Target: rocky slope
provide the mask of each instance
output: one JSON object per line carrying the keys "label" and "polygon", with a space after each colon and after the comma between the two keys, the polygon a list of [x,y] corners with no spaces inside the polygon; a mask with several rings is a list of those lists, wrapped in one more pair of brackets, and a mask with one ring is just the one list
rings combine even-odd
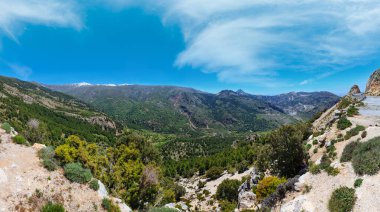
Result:
{"label": "rocky slope", "polygon": [[[359,93],[359,88],[354,86],[344,100],[323,114],[319,119],[315,121],[313,126],[316,133],[307,140],[307,144],[311,147],[308,152],[310,156],[310,162],[315,164],[306,174],[301,176],[298,183],[298,190],[287,194],[285,198],[277,204],[273,211],[289,212],[310,211],[330,211],[329,207],[331,196],[336,189],[343,187],[354,188],[356,200],[353,206],[353,211],[380,211],[378,203],[378,198],[380,195],[380,173],[368,174],[359,175],[351,160],[342,160],[343,154],[347,145],[357,142],[363,144],[375,138],[380,138],[380,98],[368,96],[360,101],[350,97]],[[366,95],[379,95],[379,75],[380,71],[376,71],[370,78],[366,90]],[[326,171],[316,171],[315,167],[320,166],[326,163],[326,154],[330,161],[330,171],[334,171],[334,173]],[[352,125],[343,130],[338,121],[347,116],[348,120]],[[363,160],[359,165],[363,167],[367,160],[364,155]],[[360,178],[363,184],[357,186],[355,185]],[[358,108],[358,113],[353,113],[352,107]],[[377,157],[372,155],[371,158]]]}
{"label": "rocky slope", "polygon": [[116,123],[106,115],[97,111],[85,103],[65,94],[50,90],[42,86],[12,78],[4,77],[0,76],[0,119],[9,121],[18,131],[22,132],[26,130],[25,127],[30,120],[37,120],[46,131],[47,140],[56,140],[64,134],[76,134],[92,140],[101,140],[105,142],[110,142],[117,129]]}
{"label": "rocky slope", "polygon": [[380,70],[376,70],[370,77],[366,86],[366,92],[365,90],[366,95],[373,96],[380,96]]}
{"label": "rocky slope", "polygon": [[236,91],[224,90],[217,94],[212,94],[188,88],[168,86],[148,86],[134,85],[114,86],[90,85],[86,84],[81,86],[75,85],[47,86],[52,89],[74,96],[88,103],[129,127],[137,129],[144,129],[167,133],[186,133],[190,131],[213,133],[223,131],[264,131],[276,128],[281,124],[293,122],[299,119],[305,120],[330,107],[338,101],[339,97],[327,92],[305,93],[293,93],[270,97],[251,95],[240,90]]}

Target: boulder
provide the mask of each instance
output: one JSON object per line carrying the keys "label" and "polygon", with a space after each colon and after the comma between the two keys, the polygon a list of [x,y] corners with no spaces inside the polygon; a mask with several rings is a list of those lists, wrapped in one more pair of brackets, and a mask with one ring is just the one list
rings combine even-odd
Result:
{"label": "boulder", "polygon": [[244,192],[240,195],[239,196],[239,200],[238,198],[239,204],[239,208],[240,210],[247,209],[255,209],[256,195],[251,191],[247,191],[249,192]]}
{"label": "boulder", "polygon": [[366,88],[365,94],[369,96],[380,96],[380,69],[378,70],[376,70],[370,77],[367,83]]}
{"label": "boulder", "polygon": [[351,95],[360,94],[361,93],[360,89],[358,85],[353,85],[348,94]]}
{"label": "boulder", "polygon": [[33,148],[39,151],[40,150],[47,147],[45,146],[47,145],[36,143],[34,143],[33,146]]}

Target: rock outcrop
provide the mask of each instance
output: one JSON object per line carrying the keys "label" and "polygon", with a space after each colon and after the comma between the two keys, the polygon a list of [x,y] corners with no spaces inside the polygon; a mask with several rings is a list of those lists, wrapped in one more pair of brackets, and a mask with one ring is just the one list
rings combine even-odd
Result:
{"label": "rock outcrop", "polygon": [[348,94],[351,95],[360,94],[361,93],[360,89],[358,85],[353,85]]}
{"label": "rock outcrop", "polygon": [[380,96],[380,69],[378,70],[376,70],[370,77],[367,83],[366,88],[366,95],[371,96]]}

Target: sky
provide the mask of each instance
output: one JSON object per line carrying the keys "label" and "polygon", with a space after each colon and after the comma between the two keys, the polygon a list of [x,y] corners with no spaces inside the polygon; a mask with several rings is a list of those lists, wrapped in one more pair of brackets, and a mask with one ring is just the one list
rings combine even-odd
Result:
{"label": "sky", "polygon": [[47,84],[62,84],[84,82],[95,84],[121,84],[174,85],[194,88],[215,93],[223,89],[242,90],[255,94],[276,94],[294,91],[329,91],[341,95],[347,92],[353,84],[358,84],[363,90],[370,74],[380,66],[380,2],[375,0],[327,0],[323,1],[311,0],[180,0],[75,0],[1,0],[0,5],[0,75],[4,75]]}

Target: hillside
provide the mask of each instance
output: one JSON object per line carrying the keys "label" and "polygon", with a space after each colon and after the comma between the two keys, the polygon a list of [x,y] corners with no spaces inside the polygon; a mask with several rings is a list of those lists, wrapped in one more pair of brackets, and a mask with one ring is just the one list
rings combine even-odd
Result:
{"label": "hillside", "polygon": [[51,90],[36,84],[23,81],[17,79],[0,76],[0,118],[9,122],[15,127],[17,131],[24,132],[27,134],[32,134],[28,127],[36,127],[41,128],[42,133],[38,135],[30,135],[30,137],[34,136],[37,140],[32,142],[42,142],[38,140],[44,140],[43,142],[48,143],[49,141],[58,140],[63,136],[73,134],[79,135],[87,139],[102,142],[112,142],[116,129],[116,125],[114,121],[102,113],[98,112],[85,103],[67,95],[57,92]]}
{"label": "hillside", "polygon": [[[240,90],[236,92],[228,90],[224,90],[217,94],[213,94],[187,88],[168,86],[144,86],[138,85],[108,86],[83,84],[77,85],[46,86],[52,89],[71,95],[86,102],[109,115],[119,122],[131,128],[151,130],[156,132],[169,133],[184,133],[205,132],[210,133],[232,131],[240,132],[249,131],[265,131],[273,129],[283,124],[295,122],[297,120],[305,120],[330,107],[338,101],[339,97],[327,92],[313,93],[300,93],[275,96],[271,97],[250,95]],[[282,104],[277,104],[278,100]]]}

